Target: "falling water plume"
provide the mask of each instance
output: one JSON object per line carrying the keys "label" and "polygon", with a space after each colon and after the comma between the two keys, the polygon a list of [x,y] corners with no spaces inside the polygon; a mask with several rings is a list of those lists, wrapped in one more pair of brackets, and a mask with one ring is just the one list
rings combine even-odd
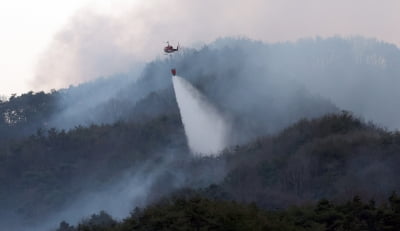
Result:
{"label": "falling water plume", "polygon": [[230,130],[230,126],[225,117],[218,111],[216,107],[211,104],[203,94],[182,77],[177,76],[173,76],[173,84],[176,97],[188,142],[189,147],[194,154],[206,156],[211,155],[218,155],[228,144],[228,135]]}

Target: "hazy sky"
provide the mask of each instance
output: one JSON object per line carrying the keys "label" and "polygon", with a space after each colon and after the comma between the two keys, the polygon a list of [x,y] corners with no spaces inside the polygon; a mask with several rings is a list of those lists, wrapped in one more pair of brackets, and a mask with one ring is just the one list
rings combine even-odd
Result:
{"label": "hazy sky", "polygon": [[186,46],[207,42],[223,36],[244,36],[269,42],[293,40],[304,37],[340,35],[344,36],[361,35],[376,38],[400,45],[400,0],[251,0],[247,1],[237,0],[121,0],[117,1],[95,0],[12,0],[0,2],[0,95],[6,95],[34,90],[57,88],[103,76],[130,70],[135,64],[162,56],[161,48],[166,40],[179,41]]}

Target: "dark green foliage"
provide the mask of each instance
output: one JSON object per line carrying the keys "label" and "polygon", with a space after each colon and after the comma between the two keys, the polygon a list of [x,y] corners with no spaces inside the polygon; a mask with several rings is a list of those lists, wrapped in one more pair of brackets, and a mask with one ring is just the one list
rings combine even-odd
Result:
{"label": "dark green foliage", "polygon": [[[173,174],[184,174],[186,182],[183,187],[203,186],[204,188],[195,191],[187,190],[177,191],[176,195],[200,195],[211,200],[235,201],[247,203],[254,202],[263,209],[281,209],[296,205],[301,205],[327,198],[342,201],[359,194],[364,199],[374,197],[379,205],[394,190],[399,190],[398,173],[400,146],[399,134],[386,131],[364,123],[347,112],[309,120],[302,120],[275,136],[261,138],[247,145],[235,147],[217,158],[193,158],[183,154],[170,165],[171,172],[167,172],[155,182],[148,194],[148,201],[155,201],[173,189]],[[144,124],[119,122],[112,125],[78,127],[68,132],[51,129],[45,132],[40,130],[28,138],[3,145],[0,157],[0,178],[2,185],[7,186],[1,188],[5,208],[17,205],[16,213],[31,218],[40,216],[70,201],[85,188],[100,189],[121,176],[118,173],[149,160],[156,162],[166,153],[153,151],[160,150],[166,145],[174,145],[174,156],[187,153],[182,128],[177,116],[159,118]],[[353,220],[343,220],[340,213],[331,210],[332,204],[322,200],[317,207],[320,211],[318,218],[333,229],[339,225],[352,225]],[[399,210],[397,194],[393,194],[388,208],[396,214]],[[383,218],[395,224],[395,215],[388,213]],[[352,208],[358,204],[358,199],[353,201]],[[356,216],[371,216],[368,212]],[[312,225],[309,220],[304,220],[305,225]],[[211,182],[215,184],[208,187],[204,187]]]}
{"label": "dark green foliage", "polygon": [[64,221],[63,220],[60,224],[58,229],[56,230],[59,231],[72,231],[76,230],[75,228],[66,222]]}
{"label": "dark green foliage", "polygon": [[256,141],[225,153],[223,157],[229,170],[227,176],[218,190],[229,193],[230,198],[245,202],[255,201],[261,206],[267,208],[280,208],[309,201],[314,201],[323,198],[345,199],[359,194],[363,198],[374,197],[380,201],[389,196],[391,190],[400,190],[400,182],[398,176],[400,172],[397,166],[400,164],[400,143],[398,139],[398,133],[391,133],[370,124],[366,124],[348,112],[337,113],[310,120],[302,120],[289,127],[277,136],[261,138]]}
{"label": "dark green foliage", "polygon": [[49,118],[57,109],[57,102],[59,95],[55,90],[50,93],[39,92],[37,93],[29,92],[18,97],[13,95],[6,101],[0,101],[0,142],[8,139],[8,138],[25,136],[30,134],[36,130],[36,129],[46,127],[46,122]]}
{"label": "dark green foliage", "polygon": [[104,211],[102,211],[98,214],[94,214],[90,216],[90,218],[85,219],[82,221],[80,223],[76,228],[73,226],[64,221],[62,221],[56,231],[109,231],[113,230],[113,228],[117,226],[117,222],[108,214]]}
{"label": "dark green foliage", "polygon": [[[165,199],[142,210],[137,208],[129,217],[120,222],[116,222],[102,211],[99,215],[94,215],[74,228],[63,222],[57,231],[91,231],[98,230],[111,231],[184,230],[229,230],[233,231],[250,230],[306,231],[335,231],[339,230],[344,231],[380,230],[395,231],[400,229],[400,212],[395,210],[390,206],[384,206],[376,207],[373,202],[364,203],[358,196],[345,203],[335,203],[324,199],[313,205],[289,208],[284,210],[269,211],[260,209],[255,204],[241,204],[233,201],[211,200],[195,195],[187,197],[182,196]],[[389,199],[389,204],[394,200],[399,200],[394,193]]]}
{"label": "dark green foliage", "polygon": [[[85,190],[98,190],[113,182],[118,181],[122,173],[146,161],[156,161],[167,156],[162,150],[167,146],[180,150],[182,154],[187,153],[184,134],[178,116],[164,116],[143,124],[119,122],[112,125],[93,125],[89,127],[78,127],[68,132],[61,130],[51,129],[47,131],[38,130],[37,134],[15,141],[11,141],[0,146],[0,193],[4,202],[0,209],[12,211],[29,219],[34,219],[63,205],[74,198]],[[181,155],[177,151],[176,156]]]}
{"label": "dark green foliage", "polygon": [[111,228],[116,226],[118,224],[117,223],[110,215],[103,211],[102,211],[98,214],[93,214],[90,218],[86,219],[79,224],[77,228],[78,231],[104,231],[111,230]]}

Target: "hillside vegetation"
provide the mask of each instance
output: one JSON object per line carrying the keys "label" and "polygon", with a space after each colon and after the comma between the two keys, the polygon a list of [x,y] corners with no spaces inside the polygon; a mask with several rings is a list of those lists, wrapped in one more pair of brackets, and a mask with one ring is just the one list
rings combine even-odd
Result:
{"label": "hillside vegetation", "polygon": [[127,218],[119,222],[103,211],[84,220],[78,226],[72,226],[65,222],[61,222],[57,231],[101,231],[166,230],[234,230],[240,231],[245,230],[312,231],[325,230],[329,231],[338,230],[350,230],[354,231],[369,230],[383,230],[394,231],[400,229],[400,199],[396,194],[392,194],[384,206],[376,206],[374,199],[367,202],[362,202],[358,196],[344,203],[336,204],[328,200],[321,200],[316,204],[311,206],[295,207],[279,211],[268,211],[260,210],[255,204],[241,204],[231,201],[216,201],[196,196],[182,199],[172,198],[150,206],[143,210],[137,209]]}
{"label": "hillside vegetation", "polygon": [[[190,211],[206,211],[207,224],[219,230],[261,229],[265,227],[281,227],[285,230],[316,230],[334,223],[344,230],[351,230],[349,217],[360,206],[373,214],[376,227],[394,227],[398,214],[390,198],[394,191],[399,191],[400,135],[397,131],[400,113],[396,107],[400,69],[400,52],[397,47],[374,40],[359,38],[346,39],[330,38],[310,40],[301,40],[295,43],[267,44],[248,40],[222,39],[198,50],[187,49],[173,58],[156,60],[146,65],[140,77],[123,74],[48,93],[31,92],[0,101],[0,226],[13,230],[44,230],[41,226],[54,227],[63,219],[75,227],[62,223],[61,230],[76,230],[76,224],[85,216],[104,210],[117,219],[124,219],[135,206],[142,208],[124,221],[114,221],[105,213],[100,215],[111,219],[105,230],[126,230],[130,223],[138,230],[152,229],[160,223],[171,229],[189,222],[187,213],[174,212],[186,207]],[[176,67],[179,73],[203,93],[234,125],[229,138],[232,145],[217,157],[195,157],[188,149],[169,74],[171,66]],[[333,210],[335,221],[318,221],[320,214],[315,213],[321,203]],[[102,230],[98,228],[81,226],[82,230]],[[239,220],[237,224],[230,223],[230,215]],[[288,208],[294,205],[299,206],[298,213]],[[166,225],[168,217],[177,223]],[[354,217],[364,225],[365,219]],[[368,204],[372,198],[377,205]]]}
{"label": "hillside vegetation", "polygon": [[[48,211],[61,209],[71,203],[86,190],[102,192],[107,185],[113,185],[123,179],[122,183],[134,187],[143,187],[132,184],[120,175],[122,170],[130,170],[145,164],[147,174],[163,168],[162,174],[155,176],[145,197],[148,204],[155,201],[170,193],[181,193],[180,188],[194,187],[204,197],[219,201],[232,200],[243,203],[255,203],[262,209],[282,209],[294,205],[303,205],[327,198],[340,202],[358,196],[366,200],[373,199],[381,205],[393,191],[398,191],[400,183],[398,179],[400,159],[400,134],[388,132],[372,125],[364,123],[346,112],[310,120],[302,120],[274,136],[268,136],[246,145],[236,147],[215,158],[207,157],[201,158],[189,156],[182,132],[172,137],[170,131],[179,125],[180,120],[164,117],[143,126],[118,123],[114,125],[92,126],[88,128],[77,128],[68,132],[60,132],[54,131],[46,136],[40,135],[31,136],[22,142],[3,145],[2,150],[7,150],[0,158],[2,174],[2,192],[5,208],[16,208],[15,213],[30,219],[42,217]],[[175,145],[172,152],[153,152],[166,144]],[[131,200],[134,194],[117,200]],[[32,150],[41,155],[32,155]],[[165,158],[171,158],[165,165]],[[119,137],[116,141],[111,137]]]}

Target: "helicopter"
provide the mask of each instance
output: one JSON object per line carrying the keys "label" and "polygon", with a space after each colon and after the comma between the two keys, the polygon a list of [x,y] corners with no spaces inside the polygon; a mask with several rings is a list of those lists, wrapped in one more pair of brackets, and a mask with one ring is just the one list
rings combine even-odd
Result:
{"label": "helicopter", "polygon": [[[178,42],[178,44],[176,48],[175,49],[172,45],[171,46],[167,40],[167,45],[168,46],[164,47],[164,51],[166,55],[170,55],[171,58],[172,53],[177,52],[179,49],[180,47]],[[171,69],[171,74],[174,76],[176,76],[176,69],[174,68]]]}
{"label": "helicopter", "polygon": [[180,46],[179,47],[179,42],[178,44],[176,48],[175,49],[172,45],[171,46],[167,40],[166,44],[167,42],[167,46],[165,48],[164,46],[164,51],[166,54],[170,54],[175,52],[178,51]]}

